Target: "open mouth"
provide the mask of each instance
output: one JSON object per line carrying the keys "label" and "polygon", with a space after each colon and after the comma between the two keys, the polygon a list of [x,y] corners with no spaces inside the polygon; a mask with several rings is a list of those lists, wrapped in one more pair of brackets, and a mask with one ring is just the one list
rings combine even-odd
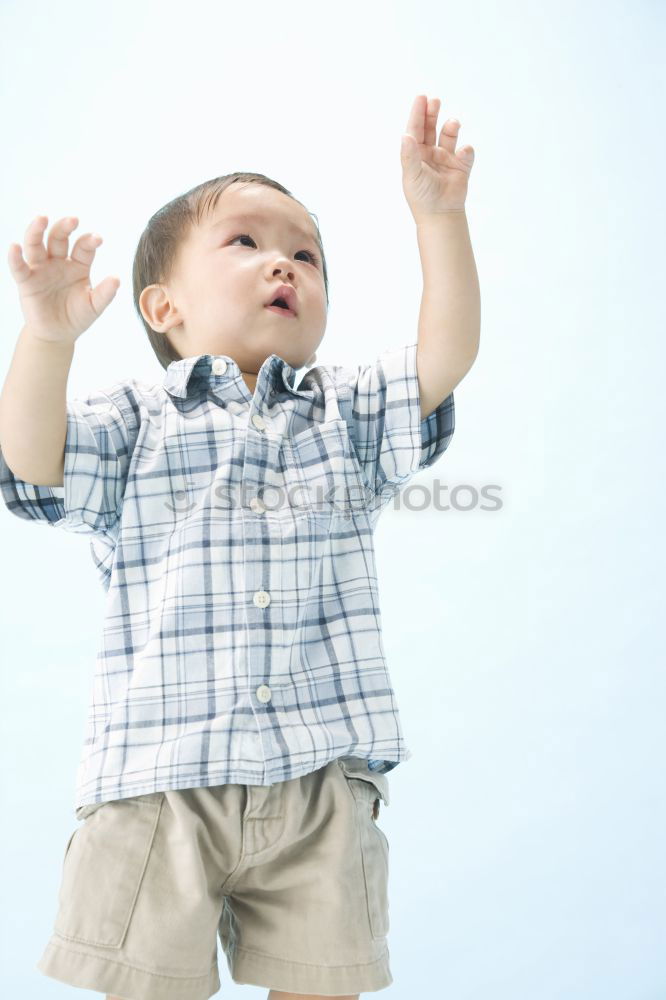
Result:
{"label": "open mouth", "polygon": [[290,308],[284,299],[278,297],[274,302],[264,307],[270,310],[281,315],[295,317],[296,313]]}

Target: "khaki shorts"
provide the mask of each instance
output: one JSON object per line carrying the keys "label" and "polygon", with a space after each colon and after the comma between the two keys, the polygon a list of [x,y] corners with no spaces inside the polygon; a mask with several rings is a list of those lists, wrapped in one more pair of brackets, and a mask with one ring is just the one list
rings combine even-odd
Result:
{"label": "khaki shorts", "polygon": [[386,935],[388,931],[388,840],[378,822],[380,798],[388,805],[388,774],[371,771],[362,758],[344,757],[303,776],[269,786],[235,784],[157,792],[83,807],[83,821],[72,834],[65,851],[54,931],[36,968],[63,983],[133,1000],[205,1000],[220,989],[216,934],[220,939],[233,982],[289,992],[334,996],[379,990],[392,984]]}

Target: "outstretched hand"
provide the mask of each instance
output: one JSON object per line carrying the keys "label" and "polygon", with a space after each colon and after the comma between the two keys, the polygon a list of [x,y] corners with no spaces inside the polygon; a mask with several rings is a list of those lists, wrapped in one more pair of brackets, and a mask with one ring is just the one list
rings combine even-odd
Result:
{"label": "outstretched hand", "polygon": [[401,147],[402,178],[403,190],[414,219],[417,223],[431,216],[451,212],[464,212],[468,181],[474,160],[474,150],[470,145],[463,146],[456,152],[456,142],[460,125],[456,118],[446,119],[436,144],[437,119],[441,103],[439,98],[428,99],[425,95],[419,95],[414,100]]}

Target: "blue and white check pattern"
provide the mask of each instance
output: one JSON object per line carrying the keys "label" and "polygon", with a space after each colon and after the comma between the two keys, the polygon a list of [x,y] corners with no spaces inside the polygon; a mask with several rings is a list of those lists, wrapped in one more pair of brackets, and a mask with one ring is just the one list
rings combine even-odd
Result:
{"label": "blue and white check pattern", "polygon": [[373,533],[379,514],[415,473],[433,464],[448,446],[454,431],[454,394],[421,421],[415,344],[382,352],[375,363],[354,368],[321,365],[307,371],[295,389],[293,368],[274,353],[262,364],[252,395],[232,357],[207,354],[171,362],[161,384],[123,381],[83,399],[68,401],[63,488],[33,485],[14,477],[0,454],[0,487],[6,507],[16,515],[90,536],[91,553],[108,598],[76,788],[75,807],[162,790],[232,783],[267,785],[304,775],[346,754],[366,759],[371,770],[387,771],[413,755],[405,743],[383,649]]}

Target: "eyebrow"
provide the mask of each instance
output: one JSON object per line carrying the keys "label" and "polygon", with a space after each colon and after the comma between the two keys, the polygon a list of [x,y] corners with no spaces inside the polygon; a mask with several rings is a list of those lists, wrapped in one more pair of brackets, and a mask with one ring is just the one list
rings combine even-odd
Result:
{"label": "eyebrow", "polygon": [[[266,220],[264,216],[254,213],[236,213],[236,214],[226,217],[214,223],[209,227],[211,231],[219,227],[228,223],[252,221],[261,221]],[[306,238],[318,243],[315,234],[298,225],[291,222],[286,222],[288,228]]]}

